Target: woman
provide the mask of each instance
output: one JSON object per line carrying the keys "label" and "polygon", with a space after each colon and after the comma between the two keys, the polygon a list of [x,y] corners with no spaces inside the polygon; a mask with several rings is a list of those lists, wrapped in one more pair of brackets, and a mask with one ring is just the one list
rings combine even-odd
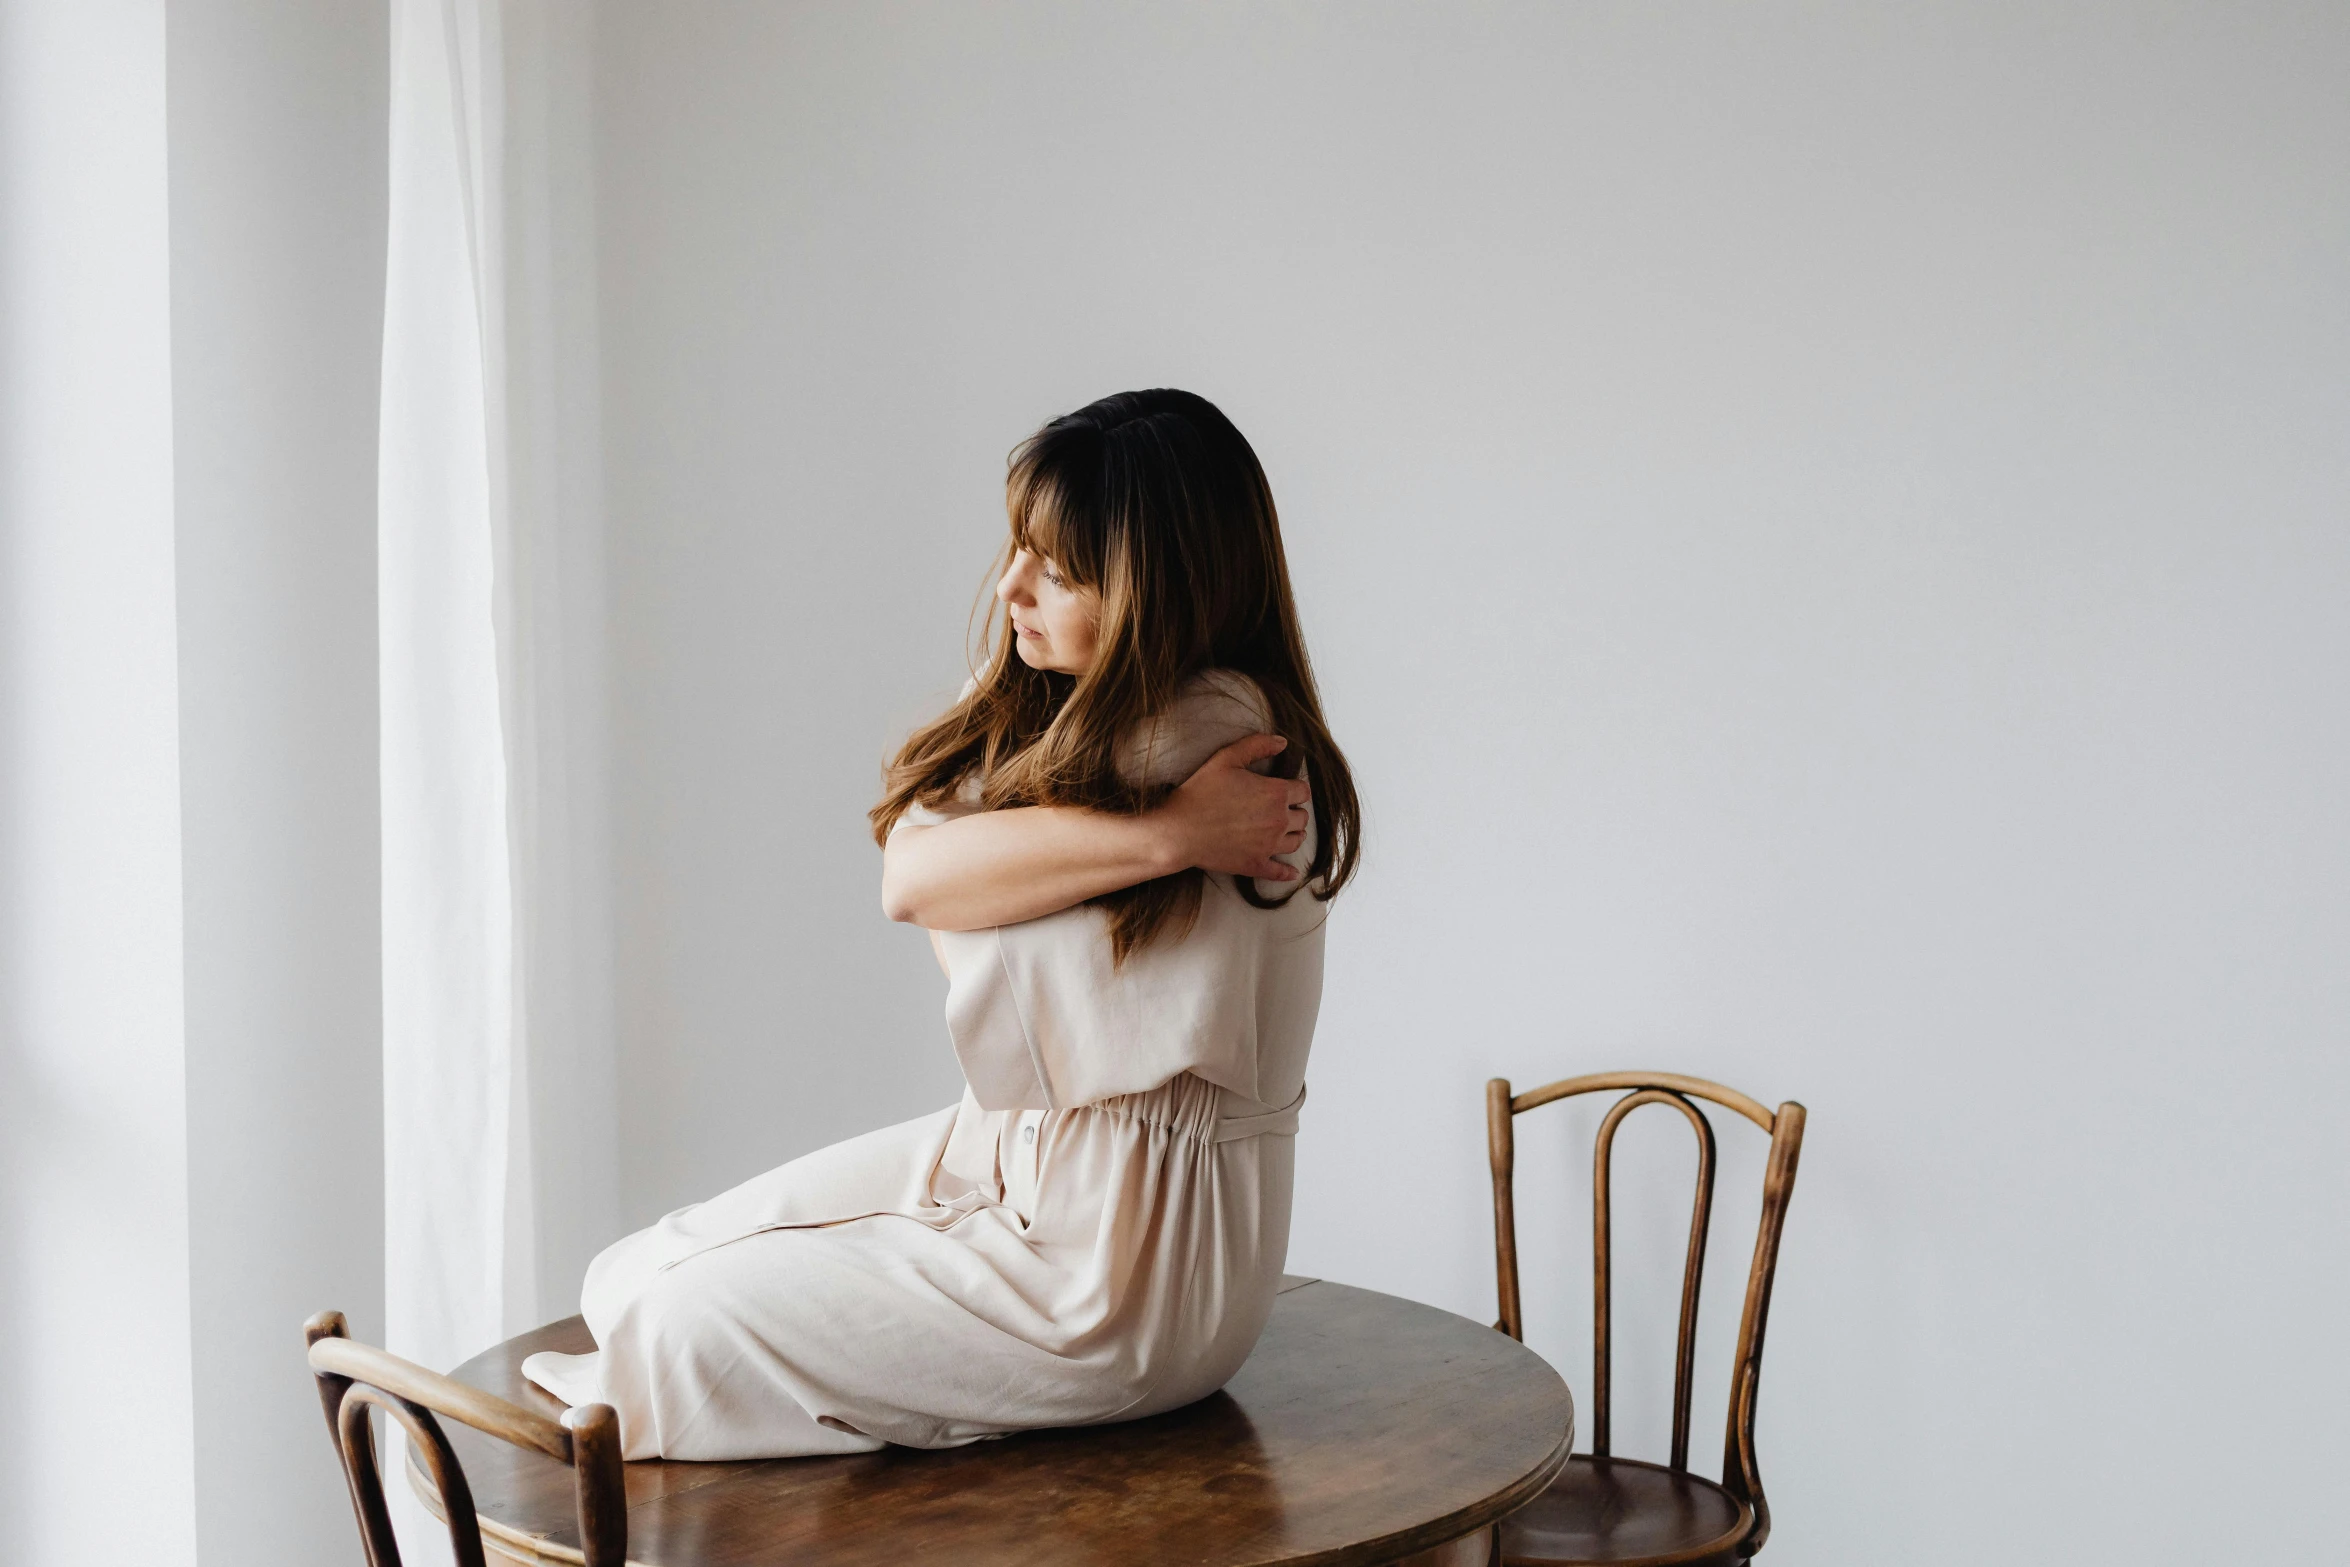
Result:
{"label": "woman", "polygon": [[907,740],[872,814],[889,916],[926,927],[950,982],[946,1018],[968,1086],[960,1106],[815,1152],[616,1243],[591,1264],[582,1301],[598,1354],[531,1356],[524,1373],[566,1401],[614,1404],[627,1458],[729,1459],[956,1445],[1014,1430],[1138,1418],[1206,1396],[1236,1371],[1265,1325],[1286,1251],[1296,1122],[1320,990],[1323,908],[1355,868],[1358,808],[1347,766],[1324,726],[1290,592],[1273,501],[1252,449],[1216,408],[1192,394],[1163,390],[1117,395],[1050,423],[1014,452],[1007,489],[1011,532],[985,664],[949,712]]}

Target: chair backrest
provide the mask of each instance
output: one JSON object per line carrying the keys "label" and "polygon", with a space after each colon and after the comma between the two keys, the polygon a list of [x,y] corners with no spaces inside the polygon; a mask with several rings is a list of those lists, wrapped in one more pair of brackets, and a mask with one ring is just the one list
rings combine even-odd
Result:
{"label": "chair backrest", "polygon": [[1515,1095],[1505,1078],[1487,1084],[1488,1131],[1493,1182],[1500,1330],[1523,1339],[1514,1217],[1514,1117],[1549,1103],[1593,1092],[1623,1091],[1602,1120],[1596,1136],[1593,1184],[1594,1300],[1593,1457],[1610,1457],[1611,1297],[1610,1167],[1615,1133],[1630,1112],[1645,1104],[1669,1104],[1686,1118],[1698,1141],[1696,1193],[1683,1278],[1677,1346],[1671,1469],[1686,1472],[1698,1306],[1714,1186],[1715,1141],[1710,1120],[1694,1101],[1705,1100],[1736,1112],[1770,1135],[1762,1208],[1733,1363],[1722,1484],[1754,1508],[1755,1524],[1745,1548],[1758,1550],[1769,1529],[1769,1516],[1754,1450],[1754,1419],[1767,1316],[1782,1230],[1796,1174],[1806,1114],[1801,1103],[1782,1103],[1774,1113],[1742,1093],[1705,1080],[1669,1073],[1611,1072],[1569,1078]]}
{"label": "chair backrest", "polygon": [[457,1567],[485,1567],[484,1547],[468,1484],[436,1415],[564,1462],[575,1470],[577,1518],[586,1567],[625,1567],[627,1527],[619,1428],[615,1410],[595,1403],[567,1409],[559,1423],[371,1346],[349,1339],[343,1313],[326,1310],[305,1324],[309,1363],[315,1375],[330,1432],[344,1469],[371,1567],[401,1567],[374,1447],[371,1410],[381,1407],[402,1425],[420,1453],[440,1495]]}

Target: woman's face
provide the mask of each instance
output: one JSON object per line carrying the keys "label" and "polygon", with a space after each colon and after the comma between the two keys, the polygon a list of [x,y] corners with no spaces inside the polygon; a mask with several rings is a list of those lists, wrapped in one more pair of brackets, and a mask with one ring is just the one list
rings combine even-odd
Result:
{"label": "woman's face", "polygon": [[1092,664],[1098,638],[1100,602],[1097,592],[1068,583],[1049,559],[1027,550],[1019,550],[996,587],[996,596],[1008,607],[1020,658],[1031,667],[1074,675],[1083,674]]}

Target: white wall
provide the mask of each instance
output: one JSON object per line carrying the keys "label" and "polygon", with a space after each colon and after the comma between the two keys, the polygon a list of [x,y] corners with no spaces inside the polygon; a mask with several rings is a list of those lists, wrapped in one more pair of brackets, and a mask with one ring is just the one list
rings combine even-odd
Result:
{"label": "white wall", "polygon": [[249,0],[8,0],[0,11],[0,1065],[0,1557],[34,1563],[288,1563],[349,1559],[355,1529],[300,1352],[299,1323],[325,1304],[379,1329],[383,1280],[374,751],[374,413],[382,296],[385,19],[379,4],[299,9]]}
{"label": "white wall", "polygon": [[189,1203],[183,1055],[177,686],[175,644],[164,20],[161,0],[7,0],[0,4],[0,1412],[0,1558],[30,1563],[191,1560],[195,1527],[189,1333]]}
{"label": "white wall", "polygon": [[[637,1221],[824,1141],[947,1101],[955,1085],[921,937],[882,922],[862,819],[887,744],[953,690],[964,611],[998,535],[1002,455],[1035,422],[1116,388],[1176,383],[1216,398],[1254,438],[1281,499],[1309,636],[1368,805],[1368,868],[1333,925],[1292,1267],[1491,1313],[1479,1085],[1639,1063],[1703,1073],[1813,1111],[1774,1323],[1760,1435],[1786,1562],[1937,1562],[2257,1559],[2316,1549],[2350,1381],[2322,1347],[2340,1317],[2346,1080],[2350,591],[2350,12],[2314,6],[706,5],[602,8],[601,268],[619,711],[625,1199]],[[1584,1287],[1569,1261],[1592,1117],[1555,1112],[1522,1128],[1530,1226],[1533,1338],[1587,1391]],[[1619,1451],[1662,1451],[1665,1340],[1650,1327],[1622,1347]],[[1662,1123],[1627,1135],[1628,1220],[1674,1224],[1687,1157]],[[1731,1131],[1713,1305],[1734,1313],[1760,1150]],[[1676,1243],[1660,1232],[1625,1288],[1653,1321]],[[1711,1467],[1730,1324],[1715,1323],[1698,1429]]]}
{"label": "white wall", "polygon": [[210,1565],[355,1561],[356,1526],[300,1350],[299,1324],[325,1306],[347,1310],[359,1337],[382,1342],[384,1255],[377,783],[375,455],[384,271],[388,20],[382,2],[293,7],[274,0],[174,0],[168,13],[172,319],[177,554],[198,1557]]}

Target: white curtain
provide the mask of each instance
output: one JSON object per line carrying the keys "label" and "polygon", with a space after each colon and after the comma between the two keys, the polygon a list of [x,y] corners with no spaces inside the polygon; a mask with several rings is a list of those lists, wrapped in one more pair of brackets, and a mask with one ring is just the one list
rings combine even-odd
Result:
{"label": "white curtain", "polygon": [[380,534],[387,1341],[395,1351],[444,1369],[517,1331],[574,1311],[581,1269],[617,1226],[607,864],[604,840],[602,653],[588,103],[592,8],[565,0],[393,0],[390,199],[380,465]]}

